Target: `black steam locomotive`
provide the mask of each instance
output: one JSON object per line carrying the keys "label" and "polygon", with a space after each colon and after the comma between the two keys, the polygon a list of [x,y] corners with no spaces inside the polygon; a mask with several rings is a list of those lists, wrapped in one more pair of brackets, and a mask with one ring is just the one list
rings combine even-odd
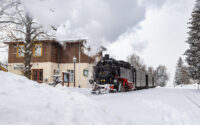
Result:
{"label": "black steam locomotive", "polygon": [[127,62],[122,61],[118,61],[112,58],[109,58],[109,55],[105,55],[97,64],[98,65],[94,66],[93,77],[93,81],[91,78],[90,83],[94,85],[93,86],[92,93],[95,94],[105,93],[112,92],[122,92],[145,88],[154,87],[154,77],[151,75],[143,71],[139,70],[138,70],[132,66]]}

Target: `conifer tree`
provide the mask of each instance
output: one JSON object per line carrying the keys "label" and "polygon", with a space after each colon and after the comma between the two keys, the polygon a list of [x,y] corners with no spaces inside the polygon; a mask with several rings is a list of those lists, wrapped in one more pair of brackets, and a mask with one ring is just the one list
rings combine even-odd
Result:
{"label": "conifer tree", "polygon": [[185,53],[186,57],[186,61],[188,64],[189,65],[188,70],[188,74],[192,79],[200,81],[200,0],[196,0],[195,6],[191,15],[191,18],[189,24],[191,25],[188,28],[191,30],[188,32],[189,36],[186,42],[189,44],[189,48]]}
{"label": "conifer tree", "polygon": [[174,81],[175,85],[178,85],[182,84],[183,80],[182,82],[183,78],[183,61],[181,57],[180,57],[177,63],[175,75],[175,80]]}

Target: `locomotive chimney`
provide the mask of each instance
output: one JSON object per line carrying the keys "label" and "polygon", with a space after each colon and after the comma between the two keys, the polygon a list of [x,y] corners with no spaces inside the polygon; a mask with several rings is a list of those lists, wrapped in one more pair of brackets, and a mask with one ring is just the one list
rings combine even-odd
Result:
{"label": "locomotive chimney", "polygon": [[109,54],[105,54],[104,59],[105,60],[109,60]]}

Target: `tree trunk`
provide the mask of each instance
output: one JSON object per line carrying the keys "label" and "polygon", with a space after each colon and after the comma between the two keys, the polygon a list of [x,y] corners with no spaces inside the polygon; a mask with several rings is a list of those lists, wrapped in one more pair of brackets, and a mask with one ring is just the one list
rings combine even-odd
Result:
{"label": "tree trunk", "polygon": [[31,66],[32,68],[31,63],[31,58],[32,54],[31,49],[32,45],[31,34],[32,23],[32,19],[27,13],[26,15],[26,26],[25,24],[26,30],[25,42],[25,46],[24,61],[24,67],[25,65],[24,69],[25,67],[24,76],[25,76],[29,79],[31,79]]}
{"label": "tree trunk", "polygon": [[29,79],[31,79],[31,57],[30,53],[25,53],[24,64],[25,68],[24,75],[25,76]]}

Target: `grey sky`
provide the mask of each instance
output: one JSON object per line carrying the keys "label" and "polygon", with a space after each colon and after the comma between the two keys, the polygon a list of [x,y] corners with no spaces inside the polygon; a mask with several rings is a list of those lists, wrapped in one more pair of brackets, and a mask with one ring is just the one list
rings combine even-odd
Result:
{"label": "grey sky", "polygon": [[[127,32],[132,32],[133,28],[137,26],[140,22],[144,20],[147,9],[151,6],[158,7],[158,8],[164,4],[165,0],[83,0],[58,0],[60,1],[54,0],[25,0],[25,5],[27,9],[39,22],[48,27],[50,25],[55,25],[58,27],[57,38],[61,40],[69,39],[74,37],[78,35],[83,36],[87,36],[89,44],[95,48],[92,50],[98,50],[97,47],[100,47],[101,41],[112,43],[116,41],[123,34]],[[134,44],[133,44],[135,46],[139,46]]]}
{"label": "grey sky", "polygon": [[[109,52],[115,57],[119,59],[126,59],[126,55],[128,55],[134,52],[141,56],[147,65],[151,66],[156,67],[160,64],[166,65],[170,74],[170,83],[172,83],[174,75],[176,63],[180,56],[184,57],[183,54],[188,46],[185,42],[187,38],[187,33],[188,29],[187,29],[189,20],[194,3],[194,0],[179,0],[175,1],[171,0],[167,0],[162,6],[158,8],[152,7],[146,10],[145,20],[141,21],[137,28],[136,28],[134,32],[127,34],[122,38],[121,38],[116,42],[110,45],[108,54]],[[138,48],[130,47],[133,43],[144,44],[143,51],[137,51]],[[126,47],[128,49],[122,49]]]}

